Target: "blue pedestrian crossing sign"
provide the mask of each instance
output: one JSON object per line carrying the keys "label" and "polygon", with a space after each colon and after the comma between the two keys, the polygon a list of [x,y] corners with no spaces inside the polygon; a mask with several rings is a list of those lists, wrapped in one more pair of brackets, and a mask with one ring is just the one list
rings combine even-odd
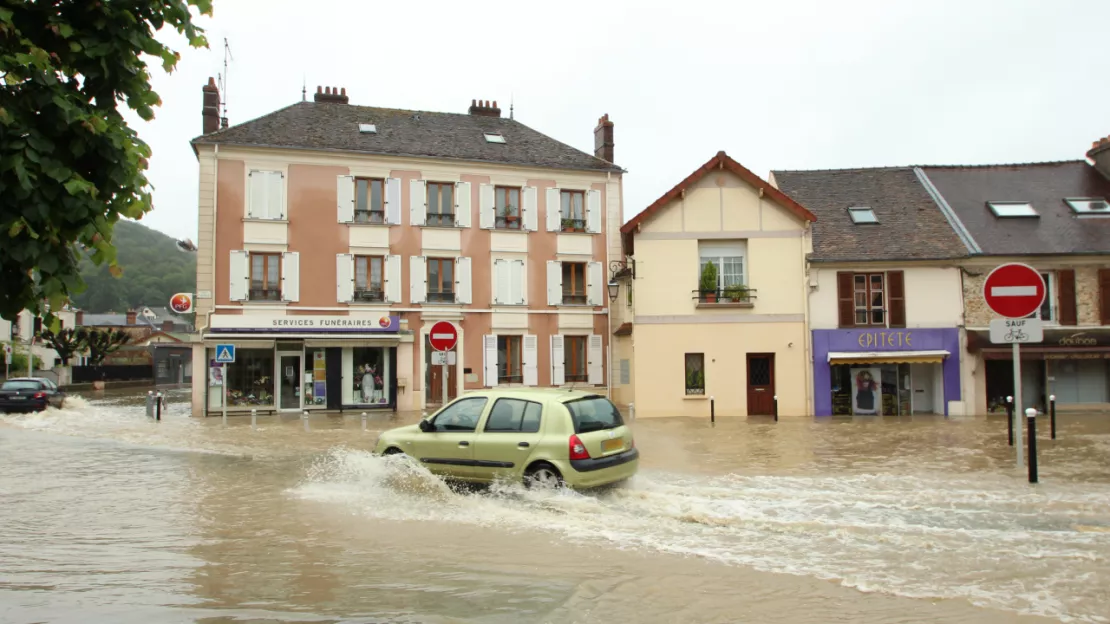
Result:
{"label": "blue pedestrian crossing sign", "polygon": [[215,359],[217,363],[235,363],[235,345],[231,344],[218,344],[215,349],[216,355]]}

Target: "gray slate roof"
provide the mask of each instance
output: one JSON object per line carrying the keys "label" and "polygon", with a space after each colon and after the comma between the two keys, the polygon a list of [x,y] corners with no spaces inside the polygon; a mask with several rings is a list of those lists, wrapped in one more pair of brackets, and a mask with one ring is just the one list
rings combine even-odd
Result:
{"label": "gray slate roof", "polygon": [[[1079,218],[1065,202],[1063,198],[1100,197],[1110,199],[1110,182],[1085,161],[979,166],[930,166],[922,168],[985,255],[1067,254],[1078,253],[1110,253],[1110,218],[1102,217]],[[1029,201],[1038,214],[1038,218],[997,218],[987,205],[988,201]]]}
{"label": "gray slate roof", "polygon": [[[833,170],[772,171],[779,189],[818,216],[813,226],[813,252],[810,257],[813,261],[941,260],[968,256],[968,251],[911,167],[894,167]],[[853,224],[847,210],[853,206],[870,206],[878,219],[878,224]]]}
{"label": "gray slate roof", "polygon": [[[395,156],[438,158],[579,170],[622,171],[619,167],[540,133],[514,120],[497,117],[368,107],[326,102],[300,102],[250,121],[195,138],[193,144],[220,144],[351,152]],[[484,132],[499,132],[507,139],[504,144],[488,143],[484,137]],[[359,133],[358,123],[375,123],[377,134]]]}

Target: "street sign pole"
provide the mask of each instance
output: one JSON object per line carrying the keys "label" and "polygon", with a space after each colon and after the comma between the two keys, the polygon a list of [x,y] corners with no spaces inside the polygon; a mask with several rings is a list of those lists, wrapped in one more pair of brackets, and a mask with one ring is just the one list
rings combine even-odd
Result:
{"label": "street sign pole", "polygon": [[222,383],[222,421],[225,426],[227,422],[228,384],[228,375],[230,367],[230,364],[225,364],[223,368]]}
{"label": "street sign pole", "polygon": [[1013,412],[1015,436],[1016,464],[1019,469],[1023,467],[1023,441],[1022,432],[1023,428],[1019,415],[1023,413],[1022,402],[1021,374],[1020,343],[1014,342],[1012,347],[1014,385],[1014,393],[1015,407]]}
{"label": "street sign pole", "polygon": [[447,321],[439,321],[432,326],[429,341],[431,348],[440,353],[437,357],[442,357],[442,388],[441,405],[446,405],[448,401],[449,386],[448,381],[449,360],[448,353],[457,345],[458,332],[454,325]]}

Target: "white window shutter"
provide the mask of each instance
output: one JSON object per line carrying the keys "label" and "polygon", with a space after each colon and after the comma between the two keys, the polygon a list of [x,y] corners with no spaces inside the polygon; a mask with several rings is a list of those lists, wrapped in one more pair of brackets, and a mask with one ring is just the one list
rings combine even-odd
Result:
{"label": "white window shutter", "polygon": [[247,218],[265,218],[267,213],[266,208],[267,172],[257,170],[253,170],[248,173],[249,187],[249,196],[247,204]]}
{"label": "white window shutter", "polygon": [[410,303],[422,303],[426,301],[427,283],[426,257],[422,256],[410,256]]}
{"label": "white window shutter", "polygon": [[355,198],[355,186],[354,177],[349,175],[341,175],[337,177],[337,214],[339,223],[348,223],[353,222],[354,218]]}
{"label": "white window shutter", "polygon": [[524,335],[522,342],[522,357],[523,385],[528,386],[536,386],[538,382],[537,360],[538,356],[538,338],[534,335]]}
{"label": "white window shutter", "polygon": [[455,184],[455,223],[457,227],[464,228],[471,228],[471,184],[468,182],[459,182]]}
{"label": "white window shutter", "polygon": [[562,273],[561,262],[557,261],[547,261],[547,281],[548,305],[558,306],[562,304]]}
{"label": "white window shutter", "polygon": [[603,270],[602,263],[598,262],[591,262],[587,264],[587,304],[597,306],[604,305],[604,299],[605,285],[603,277]]}
{"label": "white window shutter", "polygon": [[282,255],[282,301],[295,302],[299,301],[299,252],[284,252]]}
{"label": "white window shutter", "polygon": [[589,190],[587,193],[587,219],[586,228],[588,233],[600,233],[602,220],[601,192],[598,190]]}
{"label": "white window shutter", "polygon": [[496,259],[493,263],[493,290],[494,304],[501,305],[507,303],[507,291],[508,287],[506,266],[508,261],[500,259]]}
{"label": "white window shutter", "polygon": [[604,383],[603,378],[603,343],[601,335],[589,335],[588,342],[588,363],[587,367],[588,375],[588,383],[591,385],[599,385]]}
{"label": "white window shutter", "polygon": [[472,281],[471,258],[467,257],[458,257],[455,261],[456,291],[456,302],[462,304],[472,304]]}
{"label": "white window shutter", "polygon": [[276,171],[271,173],[269,185],[270,187],[267,198],[270,203],[270,218],[285,220],[286,215],[284,195],[285,185],[285,177],[283,172]]}
{"label": "white window shutter", "polygon": [[546,191],[546,218],[547,230],[556,232],[561,230],[561,192],[559,188],[548,188]]}
{"label": "white window shutter", "polygon": [[354,300],[354,256],[351,254],[337,254],[336,259],[337,291],[337,303],[348,303]]}
{"label": "white window shutter", "polygon": [[527,186],[522,188],[522,213],[523,229],[527,231],[536,231],[538,222],[538,191],[537,187]]}
{"label": "white window shutter", "polygon": [[229,299],[232,301],[246,301],[248,298],[250,273],[250,260],[249,253],[245,251],[234,250],[230,252],[230,280]]}
{"label": "white window shutter", "polygon": [[427,188],[425,180],[414,180],[410,180],[410,225],[427,225]]}
{"label": "white window shutter", "polygon": [[401,256],[397,255],[386,255],[384,264],[385,274],[384,276],[385,282],[383,286],[384,292],[385,302],[390,303],[401,303]]}
{"label": "white window shutter", "polygon": [[385,182],[385,214],[387,223],[393,225],[399,225],[401,221],[401,180],[397,178],[388,178]]}
{"label": "white window shutter", "polygon": [[484,383],[488,387],[494,387],[498,385],[498,362],[497,335],[484,335],[483,340]]}
{"label": "white window shutter", "polygon": [[565,384],[565,369],[564,340],[563,335],[557,334],[550,337],[552,370],[551,383],[552,386],[561,386]]}
{"label": "white window shutter", "polygon": [[508,303],[522,305],[526,303],[524,287],[524,272],[525,262],[522,260],[510,260],[507,267],[509,274],[509,296]]}
{"label": "white window shutter", "polygon": [[493,185],[487,184],[480,184],[479,205],[479,227],[483,229],[492,229],[495,225],[495,189]]}

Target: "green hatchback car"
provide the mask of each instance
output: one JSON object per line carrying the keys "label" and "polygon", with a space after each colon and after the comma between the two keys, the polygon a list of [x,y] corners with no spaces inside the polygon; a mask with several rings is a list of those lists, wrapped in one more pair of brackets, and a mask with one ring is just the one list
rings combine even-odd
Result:
{"label": "green hatchback car", "polygon": [[554,389],[515,388],[476,391],[463,395],[414,425],[395,428],[381,433],[374,451],[378,455],[407,454],[438,475],[470,482],[517,481],[529,486],[565,486],[576,489],[584,489],[616,483],[632,477],[637,471],[639,453],[618,409],[606,397],[589,392]]}

